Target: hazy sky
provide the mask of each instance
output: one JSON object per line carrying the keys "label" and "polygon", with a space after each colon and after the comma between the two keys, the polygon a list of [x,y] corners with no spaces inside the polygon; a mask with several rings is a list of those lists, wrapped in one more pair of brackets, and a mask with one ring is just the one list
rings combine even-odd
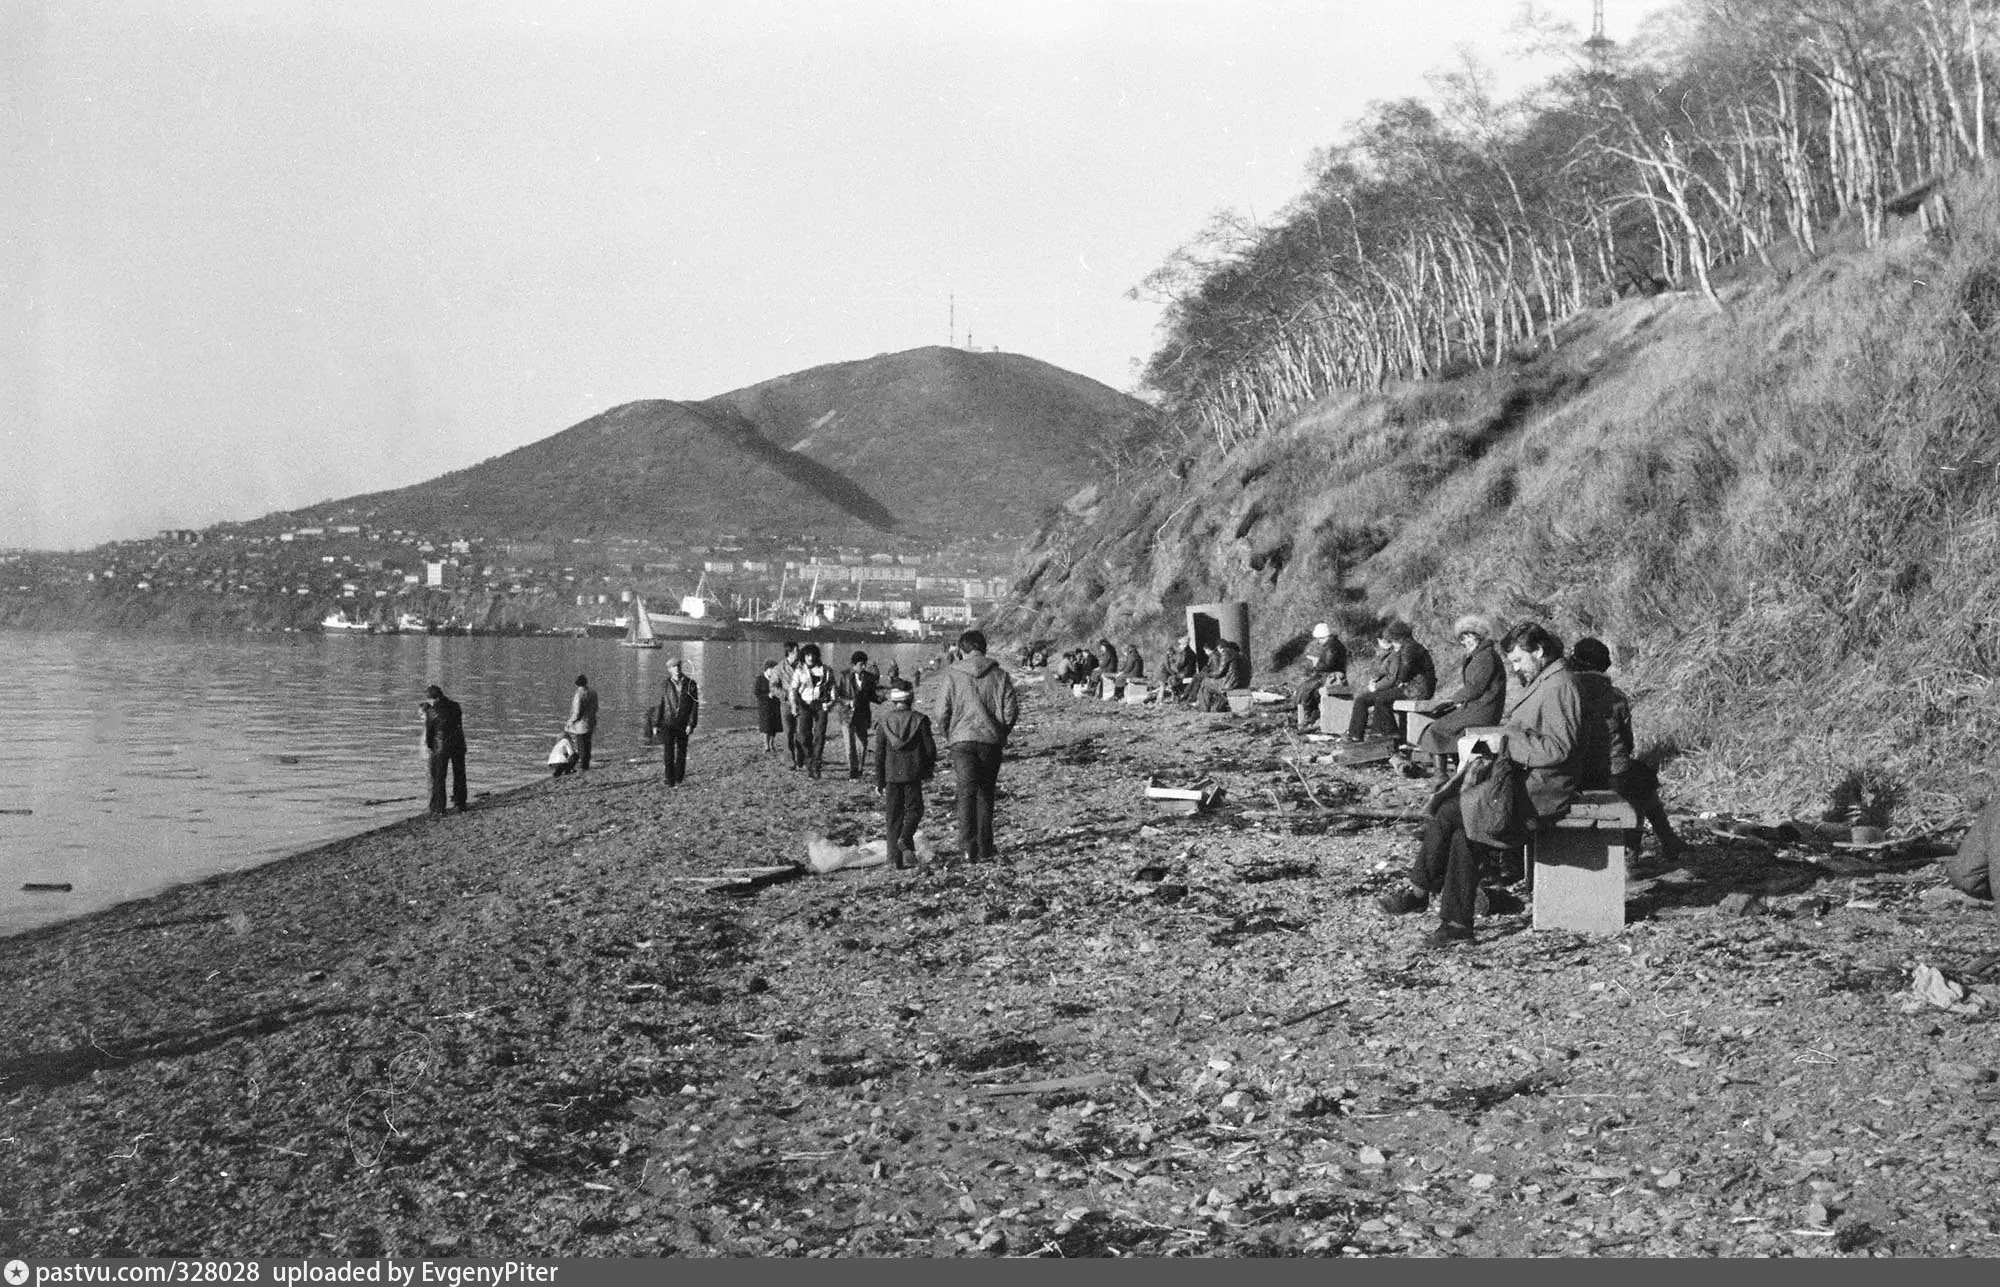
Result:
{"label": "hazy sky", "polygon": [[[1219,209],[1270,217],[1302,189],[1308,157],[1379,99],[1426,92],[1424,77],[1467,46],[1516,83],[1548,69],[1507,62],[1514,0],[488,0],[0,0],[0,544],[66,548],[237,518],[421,480],[548,436],[610,405],[641,398],[700,399],[811,366],[948,341],[956,295],[956,340],[1028,354],[1126,390],[1154,342],[1155,309],[1125,294]],[[1609,0],[1609,34],[1621,38],[1661,0]],[[1591,0],[1544,0],[1541,9],[1589,29]]]}

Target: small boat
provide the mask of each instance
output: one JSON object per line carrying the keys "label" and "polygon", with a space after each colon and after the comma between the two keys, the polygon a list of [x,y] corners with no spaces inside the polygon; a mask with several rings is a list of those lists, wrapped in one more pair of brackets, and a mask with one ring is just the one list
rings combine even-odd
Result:
{"label": "small boat", "polygon": [[430,627],[429,623],[425,618],[409,613],[403,613],[398,617],[397,628],[399,633],[408,634],[429,634]]}
{"label": "small boat", "polygon": [[635,595],[633,607],[629,615],[630,622],[627,637],[619,642],[625,647],[656,650],[662,648],[662,643],[655,637],[650,618],[646,610],[643,599]]}
{"label": "small boat", "polygon": [[322,620],[320,629],[327,633],[372,633],[375,628],[371,622],[359,621],[349,618],[344,611],[337,611]]}

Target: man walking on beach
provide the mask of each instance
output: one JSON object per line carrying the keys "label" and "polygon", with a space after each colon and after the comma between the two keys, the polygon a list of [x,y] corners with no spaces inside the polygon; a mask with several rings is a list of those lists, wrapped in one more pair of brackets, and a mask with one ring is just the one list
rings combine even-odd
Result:
{"label": "man walking on beach", "polygon": [[944,670],[943,693],[936,711],[935,724],[949,748],[957,789],[956,807],[959,845],[966,861],[998,860],[993,837],[993,809],[1003,750],[1018,717],[1018,701],[1010,675],[986,654],[987,640],[983,632],[973,628],[960,635],[957,648],[963,655]]}
{"label": "man walking on beach", "polygon": [[460,705],[445,695],[438,685],[430,685],[426,691],[427,700],[419,705],[425,717],[425,743],[430,784],[429,813],[441,817],[446,811],[446,778],[448,769],[452,779],[451,803],[460,814],[467,810],[466,747]]}
{"label": "man walking on beach", "polygon": [[668,661],[668,673],[656,711],[656,722],[663,743],[664,777],[667,787],[677,786],[685,779],[688,738],[698,724],[699,700],[697,682],[684,674],[682,660],[677,657]]}
{"label": "man walking on beach", "polygon": [[850,667],[842,674],[838,688],[839,699],[847,708],[846,750],[850,779],[861,779],[869,748],[870,728],[878,691],[879,676],[863,651],[855,651],[850,658]]}
{"label": "man walking on beach", "polygon": [[576,678],[572,704],[565,730],[570,736],[577,749],[575,772],[587,772],[591,765],[592,743],[598,711],[598,696],[588,685],[587,677],[580,673]]}
{"label": "man walking on beach", "polygon": [[799,744],[796,707],[792,691],[799,646],[795,641],[787,641],[784,645],[783,658],[778,667],[775,683],[786,746],[792,769],[803,767],[804,758]]}

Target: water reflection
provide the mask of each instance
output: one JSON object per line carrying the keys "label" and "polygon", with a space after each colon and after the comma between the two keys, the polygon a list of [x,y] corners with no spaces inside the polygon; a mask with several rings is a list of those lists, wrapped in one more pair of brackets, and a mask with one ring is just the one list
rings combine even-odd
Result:
{"label": "water reflection", "polygon": [[[541,778],[548,749],[566,717],[577,673],[587,674],[602,703],[595,755],[609,759],[643,753],[644,710],[657,699],[669,659],[678,655],[701,687],[706,728],[754,727],[751,688],[758,669],[782,650],[770,643],[670,643],[658,652],[620,648],[615,641],[444,636],[266,636],[210,639],[124,634],[0,634],[0,810],[31,809],[30,815],[0,813],[0,933],[9,933],[358,832],[422,809],[426,793],[417,702],[432,682],[463,704],[469,745],[468,782],[475,796]],[[864,646],[873,658],[913,674],[936,645]],[[26,882],[73,884],[65,896],[23,893]],[[852,646],[834,645],[826,657],[843,665]]]}

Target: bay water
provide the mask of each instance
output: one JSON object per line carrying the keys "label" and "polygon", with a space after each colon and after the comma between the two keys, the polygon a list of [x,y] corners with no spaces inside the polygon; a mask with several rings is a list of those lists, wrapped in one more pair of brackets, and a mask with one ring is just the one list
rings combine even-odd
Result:
{"label": "bay water", "polygon": [[[463,706],[469,751],[467,781],[474,799],[548,776],[547,752],[561,732],[578,674],[586,674],[601,698],[594,762],[658,755],[644,740],[645,710],[657,698],[669,659],[678,656],[701,687],[703,729],[755,728],[752,681],[783,646],[767,643],[668,642],[660,651],[629,649],[612,640],[562,637],[259,635],[205,637],[121,632],[0,632],[0,934],[12,934],[215,874],[248,867],[425,811],[428,797],[418,702],[433,682]],[[941,644],[824,644],[827,660],[839,668],[856,648],[912,677],[941,652]],[[24,885],[65,885],[68,892],[27,890]]]}

